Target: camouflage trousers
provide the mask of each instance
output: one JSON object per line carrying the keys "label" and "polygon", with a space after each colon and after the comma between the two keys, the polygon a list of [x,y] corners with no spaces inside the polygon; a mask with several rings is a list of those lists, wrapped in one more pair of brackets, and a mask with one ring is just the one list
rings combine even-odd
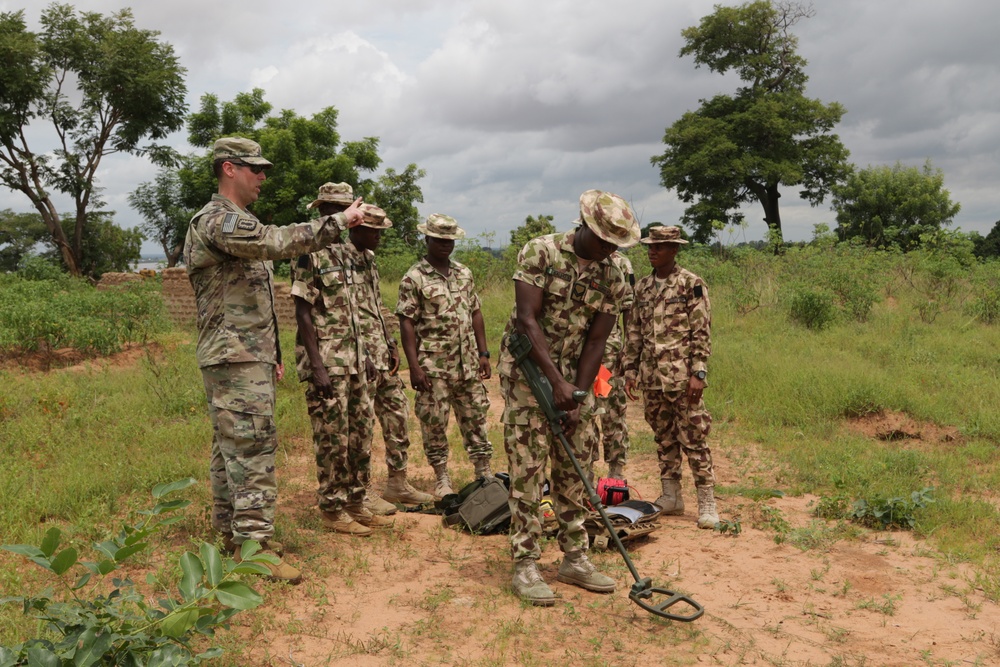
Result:
{"label": "camouflage trousers", "polygon": [[644,395],[644,415],[653,432],[657,447],[661,479],[681,480],[682,452],[686,455],[696,486],[714,486],[715,480],[712,458],[706,439],[711,429],[711,417],[700,399],[694,406],[688,403],[685,391],[673,391],[645,390]]}
{"label": "camouflage trousers", "polygon": [[626,422],[627,397],[624,391],[624,378],[614,374],[610,380],[611,390],[606,398],[595,398],[595,405],[599,414],[592,420],[592,426],[585,436],[588,448],[584,450],[590,452],[588,460],[592,463],[600,458],[601,443],[603,442],[604,460],[608,465],[619,464],[623,467],[626,463],[630,442]]}
{"label": "camouflage trousers", "polygon": [[378,370],[375,381],[369,385],[374,405],[374,411],[377,416],[382,429],[387,467],[390,471],[406,471],[408,463],[408,449],[410,445],[408,430],[408,406],[403,383],[399,375],[390,375],[387,370]]}
{"label": "camouflage trousers", "polygon": [[276,430],[273,414],[275,398],[275,367],[271,364],[254,362],[215,365],[202,368],[202,372],[213,435],[210,464],[210,476],[213,499],[211,522],[214,529],[221,533],[231,533],[235,542],[240,543],[248,539],[266,541],[272,537],[277,493],[275,470]]}
{"label": "camouflage trousers", "polygon": [[485,386],[480,379],[462,380],[439,377],[430,377],[432,388],[426,392],[417,392],[413,410],[420,422],[424,449],[429,464],[433,466],[447,463],[449,452],[447,429],[450,412],[453,408],[463,439],[463,445],[470,459],[492,456],[492,446],[488,439],[486,425],[489,402]]}
{"label": "camouflage trousers", "polygon": [[[557,541],[562,552],[586,550],[590,544],[583,523],[589,512],[584,486],[559,440],[554,437],[548,422],[540,410],[528,385],[501,375],[501,389],[505,399],[504,422],[504,444],[510,466],[510,491],[509,504],[512,516],[510,531],[511,555],[514,560],[539,558],[541,554],[542,527],[540,506],[547,467],[551,457],[551,478],[550,491],[558,524]],[[569,442],[581,465],[586,465],[584,446],[580,438],[592,417],[581,421]]]}
{"label": "camouflage trousers", "polygon": [[370,460],[374,418],[367,382],[363,374],[330,375],[334,396],[328,399],[319,395],[314,384],[309,382],[306,388],[306,403],[312,426],[318,485],[318,504],[321,511],[338,511],[348,504],[359,504],[363,502],[371,474]]}

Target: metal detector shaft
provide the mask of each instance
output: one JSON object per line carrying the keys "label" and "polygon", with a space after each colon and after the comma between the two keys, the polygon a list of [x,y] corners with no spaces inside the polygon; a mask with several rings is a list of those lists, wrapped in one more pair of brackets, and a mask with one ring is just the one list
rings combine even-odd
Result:
{"label": "metal detector shaft", "polygon": [[[515,332],[508,335],[507,346],[545,416],[555,437],[559,440],[584,486],[591,504],[599,514],[605,527],[626,564],[635,582],[629,594],[631,600],[649,612],[670,619],[688,622],[698,619],[705,610],[696,602],[686,596],[662,589],[652,588],[651,579],[640,576],[597,494],[574,453],[563,428],[563,421],[567,415],[555,406],[551,384],[529,355],[532,347],[528,336]],[[693,613],[685,615],[667,613],[666,609],[682,601],[695,609]],[[587,392],[582,390],[573,391],[573,398],[580,404],[586,399]],[[653,593],[666,595],[668,599],[657,604],[652,603]]]}

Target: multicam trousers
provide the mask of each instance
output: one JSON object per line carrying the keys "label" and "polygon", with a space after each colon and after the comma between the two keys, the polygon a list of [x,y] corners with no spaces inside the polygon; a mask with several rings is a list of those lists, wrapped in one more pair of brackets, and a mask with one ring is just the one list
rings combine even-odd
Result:
{"label": "multicam trousers", "polygon": [[240,543],[248,539],[266,541],[272,537],[277,493],[275,473],[276,431],[273,415],[275,396],[275,365],[254,362],[214,365],[203,368],[202,372],[213,435],[210,464],[210,475],[213,498],[212,527],[220,533],[232,533],[235,542]]}
{"label": "multicam trousers", "polygon": [[410,444],[408,432],[408,406],[403,383],[399,375],[390,375],[387,370],[378,370],[375,381],[369,385],[374,405],[374,411],[381,425],[385,447],[385,456],[387,467],[390,471],[406,471],[408,462],[408,449]]}
{"label": "multicam trousers", "polygon": [[362,374],[330,375],[334,397],[327,399],[319,395],[314,384],[309,382],[306,388],[306,402],[312,425],[318,484],[318,501],[320,510],[331,512],[343,509],[346,504],[355,505],[363,502],[370,477],[371,442],[374,422],[367,381]]}
{"label": "multicam trousers", "polygon": [[[537,560],[541,554],[540,542],[542,534],[540,505],[548,461],[551,457],[551,493],[558,524],[557,541],[562,552],[587,550],[589,542],[583,523],[589,511],[586,504],[584,487],[561,443],[554,437],[527,384],[501,376],[501,388],[505,401],[503,420],[505,433],[504,444],[510,465],[510,509],[512,514],[510,531],[511,553],[514,560],[528,558]],[[575,434],[569,440],[575,456],[583,463],[585,453],[579,436],[589,428],[590,417],[578,425]]]}
{"label": "multicam trousers", "polygon": [[647,390],[643,393],[645,418],[652,429],[657,446],[661,479],[681,480],[682,451],[686,455],[696,486],[714,486],[715,480],[712,458],[706,439],[711,429],[711,417],[701,400],[693,406],[688,403],[685,391],[669,391]]}
{"label": "multicam trousers", "polygon": [[447,439],[447,428],[451,409],[453,409],[463,438],[463,444],[470,460],[492,457],[492,446],[487,437],[486,423],[489,401],[485,386],[480,379],[460,380],[438,377],[430,377],[432,388],[426,392],[416,392],[414,411],[420,422],[424,449],[429,464],[433,466],[447,463],[449,451]]}

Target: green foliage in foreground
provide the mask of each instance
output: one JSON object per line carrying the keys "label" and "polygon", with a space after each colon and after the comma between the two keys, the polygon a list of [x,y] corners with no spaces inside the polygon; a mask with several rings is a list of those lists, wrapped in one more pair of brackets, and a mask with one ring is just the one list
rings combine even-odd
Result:
{"label": "green foliage in foreground", "polygon": [[21,555],[52,574],[59,592],[48,589],[38,594],[0,598],[0,604],[19,605],[25,614],[37,620],[46,634],[11,646],[0,646],[0,667],[35,665],[47,667],[88,667],[92,665],[145,665],[149,667],[195,665],[223,654],[217,647],[195,654],[190,641],[197,635],[212,637],[216,628],[225,625],[237,612],[258,606],[263,598],[238,578],[244,574],[269,574],[264,562],[277,562],[275,555],[258,553],[260,545],[250,541],[243,546],[240,564],[221,556],[217,548],[202,542],[199,555],[187,552],[180,557],[181,579],[177,589],[179,600],[162,590],[158,606],[152,606],[129,578],[113,576],[110,591],[100,584],[132,557],[150,548],[148,539],[163,527],[178,522],[180,516],[166,516],[187,507],[188,500],[162,500],[165,496],[190,486],[195,480],[191,478],[154,487],[152,494],[158,502],[153,508],[139,513],[142,518],[137,523],[124,525],[115,537],[95,544],[96,561],[82,561],[73,545],[60,549],[61,533],[57,527],[48,530],[40,545],[2,545],[2,549]]}

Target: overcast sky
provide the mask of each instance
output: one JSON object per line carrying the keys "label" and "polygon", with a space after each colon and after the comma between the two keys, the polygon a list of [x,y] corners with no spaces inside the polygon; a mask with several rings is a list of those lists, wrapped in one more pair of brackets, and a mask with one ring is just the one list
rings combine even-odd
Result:
{"label": "overcast sky", "polygon": [[[260,86],[275,109],[289,108],[306,117],[331,104],[340,111],[340,132],[344,141],[379,136],[383,166],[401,170],[413,161],[424,169],[422,217],[437,212],[452,215],[472,236],[495,233],[494,245],[502,245],[528,215],[550,214],[562,230],[576,217],[579,193],[591,187],[615,192],[631,201],[641,222],[676,223],[684,208],[673,192],[663,189],[649,157],[661,153],[664,130],[703,98],[735,90],[735,79],[695,68],[690,58],[678,58],[682,29],[695,24],[717,4],[706,0],[621,0],[615,3],[586,0],[390,0],[353,3],[305,0],[285,2],[179,0],[125,3],[109,0],[72,2],[78,9],[108,13],[132,5],[138,27],[159,30],[186,68],[190,109],[209,91],[226,100]],[[922,165],[927,159],[943,171],[952,199],[962,205],[955,226],[986,234],[1000,217],[1000,76],[999,3],[982,0],[816,0],[814,17],[796,25],[800,54],[808,60],[807,94],[824,102],[839,101],[848,111],[837,130],[856,165]],[[110,159],[99,176],[106,200],[124,227],[139,222],[125,198],[139,183],[153,179],[156,169],[142,159]],[[781,202],[786,239],[810,239],[814,223],[834,223],[827,203],[815,209],[798,200],[795,188],[785,188]],[[722,237],[725,242],[760,239],[765,230],[760,207],[747,208],[748,228]],[[2,12],[23,8],[32,26],[48,2],[0,2]],[[0,189],[0,208],[31,210],[24,195]],[[191,150],[180,132],[172,143],[183,152]],[[148,242],[143,251],[159,251]]]}

